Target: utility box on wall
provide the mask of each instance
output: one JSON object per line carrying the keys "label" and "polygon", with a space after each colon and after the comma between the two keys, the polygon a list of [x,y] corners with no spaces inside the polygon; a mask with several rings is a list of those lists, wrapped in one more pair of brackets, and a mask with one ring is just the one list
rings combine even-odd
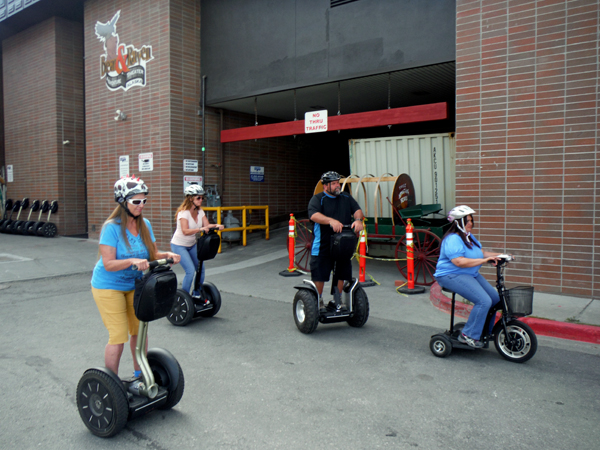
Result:
{"label": "utility box on wall", "polygon": [[[438,134],[349,140],[349,154],[351,173],[360,177],[367,176],[379,177],[387,173],[396,176],[405,173],[411,177],[414,187],[416,204],[442,204],[442,215],[454,206],[455,198],[455,138],[451,133]],[[393,182],[381,182],[379,186],[383,203],[381,212],[378,217],[392,217],[392,208],[386,198],[392,199]],[[363,205],[364,197],[362,193],[355,196],[361,207],[367,206],[369,213],[373,212],[374,197],[377,183],[364,183],[368,205]]]}

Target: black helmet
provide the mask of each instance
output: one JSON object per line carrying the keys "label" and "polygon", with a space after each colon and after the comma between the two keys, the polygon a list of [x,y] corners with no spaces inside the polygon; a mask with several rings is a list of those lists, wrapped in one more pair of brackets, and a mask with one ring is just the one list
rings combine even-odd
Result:
{"label": "black helmet", "polygon": [[334,171],[328,171],[321,176],[321,180],[323,184],[326,184],[331,182],[340,180],[341,178],[340,174]]}

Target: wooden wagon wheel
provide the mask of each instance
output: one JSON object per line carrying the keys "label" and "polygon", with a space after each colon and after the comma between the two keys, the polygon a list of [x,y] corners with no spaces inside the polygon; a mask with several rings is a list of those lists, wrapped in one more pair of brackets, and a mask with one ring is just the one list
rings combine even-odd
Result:
{"label": "wooden wagon wheel", "polygon": [[312,224],[307,218],[296,222],[296,229],[295,252],[294,261],[296,267],[306,272],[310,272],[310,257],[313,239]]}
{"label": "wooden wagon wheel", "polygon": [[[415,229],[413,233],[414,267],[414,274],[415,284],[429,286],[435,282],[433,275],[435,273],[437,261],[439,257],[441,245],[441,239],[436,235],[430,231],[425,229]],[[397,266],[402,275],[407,279],[407,263],[406,234],[397,244],[395,251],[395,259],[405,259],[402,261],[396,261]]]}

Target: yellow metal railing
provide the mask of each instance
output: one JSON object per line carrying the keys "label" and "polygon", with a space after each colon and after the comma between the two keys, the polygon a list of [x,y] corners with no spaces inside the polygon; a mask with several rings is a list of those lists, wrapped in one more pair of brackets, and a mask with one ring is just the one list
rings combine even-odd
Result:
{"label": "yellow metal railing", "polygon": [[[226,228],[218,232],[219,235],[224,232],[237,231],[242,231],[243,238],[242,239],[243,246],[247,246],[247,232],[255,230],[265,230],[265,239],[269,241],[269,209],[268,205],[260,206],[253,205],[255,206],[234,206],[222,207],[224,206],[216,207],[201,207],[205,211],[217,211],[217,224],[222,224],[221,220],[222,218],[222,211],[242,211],[242,226],[240,227]],[[265,225],[246,225],[247,212],[252,213],[253,210],[265,210]],[[218,252],[221,253],[221,247],[220,245]]]}

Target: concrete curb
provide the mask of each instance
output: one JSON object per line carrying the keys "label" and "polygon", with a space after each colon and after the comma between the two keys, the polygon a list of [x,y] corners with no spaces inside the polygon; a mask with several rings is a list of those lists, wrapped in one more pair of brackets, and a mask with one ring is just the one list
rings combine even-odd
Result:
{"label": "concrete curb", "polygon": [[[532,317],[526,317],[518,320],[521,320],[532,328],[535,333],[539,335],[584,342],[595,344],[600,344],[600,327],[595,326],[556,321]],[[451,299],[442,293],[441,288],[437,282],[430,287],[430,302],[439,310],[450,313],[451,309]],[[457,301],[455,307],[455,316],[467,319],[473,306]]]}

